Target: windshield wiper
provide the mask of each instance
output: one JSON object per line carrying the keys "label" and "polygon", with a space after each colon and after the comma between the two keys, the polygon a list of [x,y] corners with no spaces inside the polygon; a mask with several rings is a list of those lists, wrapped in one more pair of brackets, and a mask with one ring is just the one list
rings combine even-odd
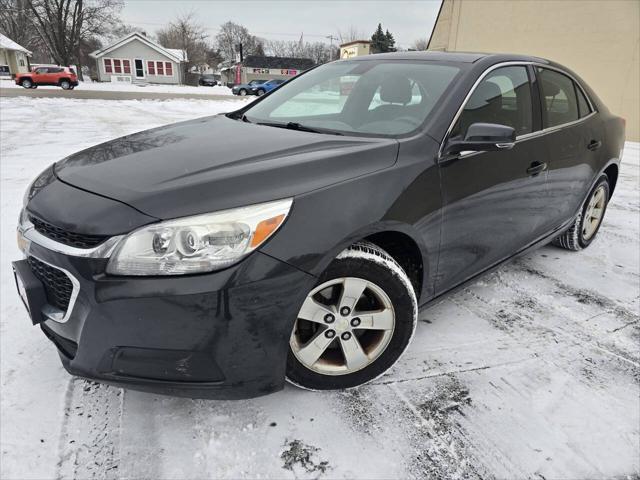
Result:
{"label": "windshield wiper", "polygon": [[280,123],[274,122],[258,122],[258,125],[268,126],[272,127],[283,128],[294,130],[316,133],[338,135],[344,135],[341,133],[336,131],[321,129],[317,129],[303,125],[299,123],[295,122]]}

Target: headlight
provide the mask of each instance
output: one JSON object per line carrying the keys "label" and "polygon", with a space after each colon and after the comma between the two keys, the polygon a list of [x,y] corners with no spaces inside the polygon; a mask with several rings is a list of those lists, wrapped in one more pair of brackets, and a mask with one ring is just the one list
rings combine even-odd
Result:
{"label": "headlight", "polygon": [[107,267],[107,273],[115,275],[176,275],[208,272],[226,267],[238,261],[260,246],[282,225],[291,207],[292,199],[271,202],[206,214],[171,220],[140,228],[126,236],[120,243],[111,257]]}

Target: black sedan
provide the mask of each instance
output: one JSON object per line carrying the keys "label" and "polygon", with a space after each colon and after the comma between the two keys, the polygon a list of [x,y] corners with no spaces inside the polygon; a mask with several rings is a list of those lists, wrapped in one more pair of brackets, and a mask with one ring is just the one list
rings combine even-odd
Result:
{"label": "black sedan", "polygon": [[17,235],[26,259],[14,262],[17,287],[32,320],[57,347],[65,368],[73,374],[130,387],[192,397],[235,398],[261,395],[281,389],[285,380],[308,389],[340,389],[358,386],[385,373],[407,348],[416,327],[418,308],[524,252],[551,242],[570,251],[586,248],[594,241],[617,182],[624,139],[624,120],[610,113],[591,88],[573,72],[557,64],[528,56],[417,52],[375,55],[330,63],[308,71],[238,111],[136,133],[79,152],[52,165],[28,188]]}
{"label": "black sedan", "polygon": [[198,80],[198,84],[201,86],[217,86],[218,82],[215,76],[210,74],[202,74]]}

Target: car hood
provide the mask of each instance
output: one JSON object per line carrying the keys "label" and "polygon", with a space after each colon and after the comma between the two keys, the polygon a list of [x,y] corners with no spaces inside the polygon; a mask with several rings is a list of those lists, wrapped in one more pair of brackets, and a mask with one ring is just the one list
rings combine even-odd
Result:
{"label": "car hood", "polygon": [[55,175],[65,183],[127,204],[148,215],[162,219],[191,215],[294,196],[391,166],[396,162],[398,144],[396,140],[328,135],[258,125],[231,119],[218,115],[170,125],[125,136],[73,154],[55,165]]}

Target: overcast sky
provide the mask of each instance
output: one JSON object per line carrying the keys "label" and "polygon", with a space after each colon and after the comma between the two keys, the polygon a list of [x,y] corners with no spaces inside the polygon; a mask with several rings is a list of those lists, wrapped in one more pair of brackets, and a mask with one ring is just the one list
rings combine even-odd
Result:
{"label": "overcast sky", "polygon": [[178,15],[194,11],[201,24],[207,28],[212,37],[217,33],[219,25],[229,20],[246,26],[252,34],[270,40],[298,40],[303,32],[305,41],[329,41],[325,36],[336,35],[339,30],[347,31],[352,24],[365,38],[369,38],[379,22],[394,35],[397,45],[407,49],[417,38],[428,38],[439,10],[440,0],[423,0],[415,1],[393,0],[382,1],[282,0],[244,1],[190,0],[125,0],[125,6],[122,13],[124,21],[151,33],[168,23]]}

